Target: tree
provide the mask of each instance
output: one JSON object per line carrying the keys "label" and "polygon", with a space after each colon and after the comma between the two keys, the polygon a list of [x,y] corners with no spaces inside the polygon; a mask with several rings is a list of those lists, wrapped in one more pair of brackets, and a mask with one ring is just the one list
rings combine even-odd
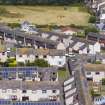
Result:
{"label": "tree", "polygon": [[23,67],[21,66],[25,66],[26,65],[22,62],[18,62],[18,64],[16,65]]}
{"label": "tree", "polygon": [[37,59],[36,61],[35,59],[34,65],[40,67],[49,67],[49,66],[48,62],[42,59]]}
{"label": "tree", "polygon": [[26,62],[26,64],[24,65],[29,66],[34,66],[34,62],[28,62],[30,61]]}
{"label": "tree", "polygon": [[97,93],[93,90],[95,89],[91,89],[90,93],[91,93],[92,98],[94,101],[94,97],[100,96],[100,93]]}
{"label": "tree", "polygon": [[69,5],[71,3],[80,3],[84,1],[85,0],[0,0],[0,3],[3,4],[11,4],[18,5],[16,4],[29,5],[37,5],[35,4],[40,5]]}
{"label": "tree", "polygon": [[89,32],[93,32],[98,33],[100,31],[96,29],[98,28],[92,27],[87,27],[83,30],[85,30],[85,34],[86,36]]}
{"label": "tree", "polygon": [[95,23],[96,21],[96,17],[95,16],[91,16],[89,19],[89,23]]}
{"label": "tree", "polygon": [[105,85],[105,78],[103,78],[102,81],[102,85]]}

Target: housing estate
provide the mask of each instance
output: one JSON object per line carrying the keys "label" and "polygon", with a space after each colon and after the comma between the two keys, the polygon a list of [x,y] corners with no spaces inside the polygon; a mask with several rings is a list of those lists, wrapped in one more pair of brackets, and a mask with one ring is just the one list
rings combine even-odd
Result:
{"label": "housing estate", "polygon": [[25,102],[30,101],[28,102],[33,102],[38,101],[36,102],[49,101],[53,101],[60,102],[61,87],[59,82],[58,79],[58,69],[53,67],[46,68],[28,67],[9,67],[11,68],[5,67],[1,67],[3,68],[0,68],[0,86],[0,99],[7,100],[17,101],[21,102]]}

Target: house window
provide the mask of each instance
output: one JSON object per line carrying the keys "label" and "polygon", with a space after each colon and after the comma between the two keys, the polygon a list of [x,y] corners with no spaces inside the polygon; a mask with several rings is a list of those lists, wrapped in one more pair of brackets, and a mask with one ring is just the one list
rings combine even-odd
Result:
{"label": "house window", "polygon": [[35,57],[38,58],[38,56]]}
{"label": "house window", "polygon": [[19,55],[19,57],[22,57],[22,55]]}
{"label": "house window", "polygon": [[27,91],[25,90],[23,90],[22,93],[27,93]]}
{"label": "house window", "polygon": [[54,60],[54,56],[50,56],[53,58]]}
{"label": "house window", "polygon": [[38,92],[36,91],[32,91],[33,94],[36,94]]}
{"label": "house window", "polygon": [[54,75],[57,73],[53,72],[53,76]]}
{"label": "house window", "polygon": [[98,75],[101,73],[97,72],[94,74]]}
{"label": "house window", "polygon": [[87,72],[87,75],[91,75],[91,72]]}
{"label": "house window", "polygon": [[46,54],[45,56],[44,54],[43,58],[47,58]]}
{"label": "house window", "polygon": [[6,93],[6,90],[2,90],[2,93]]}
{"label": "house window", "polygon": [[52,90],[52,93],[56,93],[56,90]]}
{"label": "house window", "polygon": [[59,58],[62,58],[62,56],[59,56]]}
{"label": "house window", "polygon": [[18,91],[16,90],[12,90],[12,93],[16,93]]}
{"label": "house window", "polygon": [[2,55],[5,55],[5,52],[2,52]]}
{"label": "house window", "polygon": [[58,64],[61,65],[62,63],[63,62],[59,61]]}
{"label": "house window", "polygon": [[42,93],[47,93],[47,90],[42,90]]}

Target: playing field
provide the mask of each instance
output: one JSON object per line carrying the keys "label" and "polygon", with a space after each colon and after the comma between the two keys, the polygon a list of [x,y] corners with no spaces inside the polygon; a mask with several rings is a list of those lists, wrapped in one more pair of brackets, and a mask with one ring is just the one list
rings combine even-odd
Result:
{"label": "playing field", "polygon": [[64,6],[0,6],[0,22],[15,23],[19,23],[26,20],[32,23],[41,25],[48,24],[66,25],[74,24],[79,25],[88,25],[88,20],[90,15],[86,12],[80,11],[78,6],[74,7],[71,7],[69,6],[65,8]]}

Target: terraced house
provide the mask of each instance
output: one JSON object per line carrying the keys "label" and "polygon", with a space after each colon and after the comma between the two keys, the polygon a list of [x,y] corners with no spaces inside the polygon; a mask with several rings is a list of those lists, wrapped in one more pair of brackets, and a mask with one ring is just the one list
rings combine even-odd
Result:
{"label": "terraced house", "polygon": [[17,62],[21,62],[26,63],[28,61],[32,62],[36,60],[37,59],[43,59],[47,61],[51,66],[56,66],[63,67],[65,65],[66,61],[65,53],[67,53],[63,50],[49,49],[39,49],[25,48],[18,48],[16,54],[16,60]]}

